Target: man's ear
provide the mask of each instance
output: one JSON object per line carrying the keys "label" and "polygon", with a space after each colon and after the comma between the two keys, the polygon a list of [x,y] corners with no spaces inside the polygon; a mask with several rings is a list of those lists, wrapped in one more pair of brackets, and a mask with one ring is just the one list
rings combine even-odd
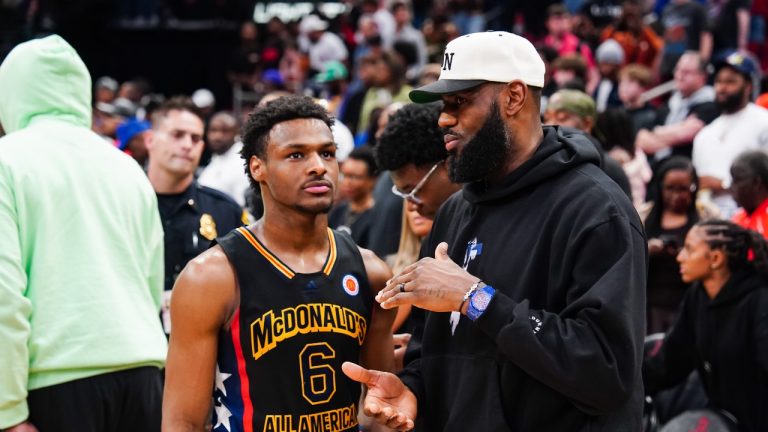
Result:
{"label": "man's ear", "polygon": [[501,111],[510,117],[516,116],[522,109],[529,96],[529,92],[527,87],[522,81],[513,81],[504,85],[503,89],[503,106],[501,107]]}
{"label": "man's ear", "polygon": [[147,150],[148,151],[152,150],[153,148],[155,136],[155,132],[153,129],[149,129],[144,135],[144,143]]}
{"label": "man's ear", "polygon": [[251,156],[249,163],[249,171],[252,178],[257,182],[261,182],[265,177],[265,165],[264,161],[257,156]]}
{"label": "man's ear", "polygon": [[593,117],[582,117],[583,127],[586,132],[591,133],[594,126],[595,121]]}

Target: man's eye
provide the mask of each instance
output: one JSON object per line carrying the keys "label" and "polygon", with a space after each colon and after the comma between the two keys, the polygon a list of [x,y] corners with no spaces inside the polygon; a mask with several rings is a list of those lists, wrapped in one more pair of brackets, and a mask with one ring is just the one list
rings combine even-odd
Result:
{"label": "man's eye", "polygon": [[455,104],[458,105],[462,105],[466,102],[466,98],[461,97],[457,96],[455,100]]}
{"label": "man's eye", "polygon": [[297,159],[302,157],[303,156],[302,154],[298,152],[295,152],[288,155],[289,160],[290,159]]}
{"label": "man's eye", "polygon": [[335,152],[333,151],[325,151],[321,153],[322,157],[327,158],[334,158],[335,156]]}

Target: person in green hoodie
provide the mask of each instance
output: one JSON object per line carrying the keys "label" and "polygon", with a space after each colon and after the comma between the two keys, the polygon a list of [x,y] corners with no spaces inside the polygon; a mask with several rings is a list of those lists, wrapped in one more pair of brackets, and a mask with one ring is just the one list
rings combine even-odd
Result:
{"label": "person in green hoodie", "polygon": [[158,316],[163,282],[163,233],[153,189],[138,164],[91,131],[91,77],[75,50],[57,35],[18,44],[0,66],[0,122],[6,134],[0,141],[0,350],[0,428],[9,431],[159,431],[162,390],[161,369],[168,349]]}

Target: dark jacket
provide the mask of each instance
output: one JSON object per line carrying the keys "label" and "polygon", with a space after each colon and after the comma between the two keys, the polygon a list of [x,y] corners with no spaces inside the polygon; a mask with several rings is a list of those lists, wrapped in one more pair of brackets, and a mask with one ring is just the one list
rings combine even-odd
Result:
{"label": "dark jacket", "polygon": [[164,230],[165,256],[165,289],[170,290],[180,272],[191,259],[208,249],[215,237],[222,236],[246,223],[245,216],[242,208],[229,196],[217,190],[200,185],[195,181],[181,194],[171,198],[176,204],[165,210],[163,204],[164,196],[159,194],[158,198],[161,202],[161,219]]}
{"label": "dark jacket", "polygon": [[749,432],[768,431],[768,284],[752,272],[738,272],[733,275],[714,299],[710,299],[700,283],[694,284],[687,292],[683,302],[678,320],[667,335],[659,353],[645,362],[643,369],[643,376],[647,391],[650,395],[683,382],[693,369],[697,369],[712,407],[727,410],[739,420],[739,430]]}
{"label": "dark jacket", "polygon": [[489,187],[483,182],[472,183],[448,200],[438,214],[426,248],[432,252],[440,241],[447,241],[451,258],[498,291],[486,311],[475,323],[462,315],[453,333],[450,313],[428,313],[423,335],[421,356],[400,373],[403,380],[415,393],[419,401],[418,425],[422,431],[640,431],[643,393],[640,371],[644,330],[644,299],[647,253],[641,222],[624,192],[600,170],[598,151],[583,135],[555,127],[544,127],[544,140],[531,159],[507,176],[499,186]]}

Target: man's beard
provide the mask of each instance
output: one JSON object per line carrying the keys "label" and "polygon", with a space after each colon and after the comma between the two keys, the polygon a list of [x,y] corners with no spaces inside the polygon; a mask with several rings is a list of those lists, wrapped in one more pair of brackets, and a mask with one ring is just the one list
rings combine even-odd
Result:
{"label": "man's beard", "polygon": [[744,93],[745,89],[743,87],[737,92],[732,94],[726,95],[724,100],[717,99],[716,103],[723,113],[734,113],[738,111],[742,106],[744,98]]}
{"label": "man's beard", "polygon": [[448,163],[448,174],[451,181],[455,183],[466,183],[486,178],[490,175],[495,173],[508,158],[509,139],[497,105],[495,101],[490,105],[490,114],[480,129],[471,140],[466,143],[460,154],[455,150],[451,152],[447,159]]}

